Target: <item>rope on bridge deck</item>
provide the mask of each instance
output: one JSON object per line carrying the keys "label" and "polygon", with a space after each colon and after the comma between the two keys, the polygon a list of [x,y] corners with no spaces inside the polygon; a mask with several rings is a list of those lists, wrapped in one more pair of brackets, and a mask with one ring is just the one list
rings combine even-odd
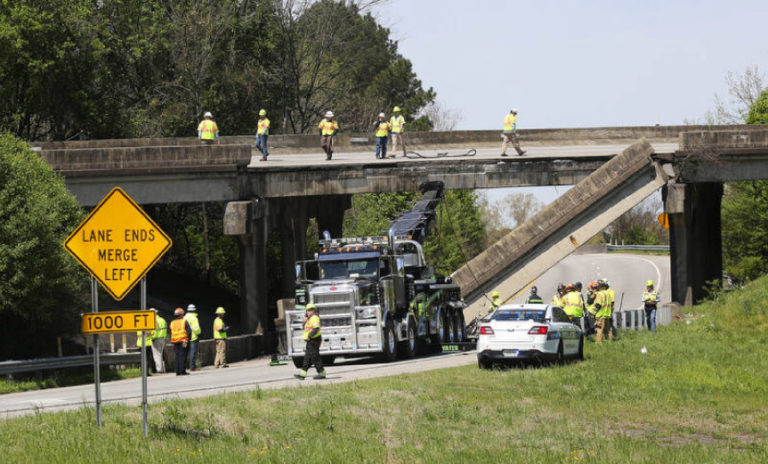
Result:
{"label": "rope on bridge deck", "polygon": [[476,156],[477,150],[473,148],[464,153],[456,153],[452,154],[448,152],[439,152],[432,156],[426,156],[414,151],[408,151],[405,156],[411,159],[415,159],[422,158],[422,159],[439,158],[467,157]]}

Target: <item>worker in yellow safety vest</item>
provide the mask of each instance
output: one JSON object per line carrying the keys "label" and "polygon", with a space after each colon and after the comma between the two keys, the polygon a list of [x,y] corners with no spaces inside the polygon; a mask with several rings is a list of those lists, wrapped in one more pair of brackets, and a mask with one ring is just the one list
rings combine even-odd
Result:
{"label": "worker in yellow safety vest", "polygon": [[199,336],[201,332],[201,328],[199,323],[196,306],[193,304],[189,304],[184,318],[187,323],[189,323],[191,330],[191,335],[189,343],[189,370],[194,371],[198,370],[197,364],[197,360],[199,340]]}
{"label": "worker in yellow safety vest", "polygon": [[335,120],[334,112],[328,111],[325,114],[325,118],[317,125],[321,135],[321,146],[326,154],[326,160],[331,160],[333,152],[333,138],[339,129],[339,125]]}
{"label": "worker in yellow safety vest", "polygon": [[186,364],[186,356],[189,340],[192,333],[190,325],[184,318],[184,310],[181,308],[175,308],[174,313],[175,318],[169,325],[171,336],[170,340],[174,347],[174,359],[175,373],[177,376],[182,375],[189,375],[185,368]]}
{"label": "worker in yellow safety vest", "polygon": [[596,343],[600,343],[606,337],[609,341],[613,341],[613,334],[611,330],[611,322],[612,314],[611,305],[607,291],[608,286],[604,280],[598,280],[598,291],[594,302],[595,316]]}
{"label": "worker in yellow safety vest", "polygon": [[161,373],[165,373],[165,366],[163,358],[164,347],[167,343],[168,332],[167,329],[167,321],[153,308],[151,309],[156,311],[156,329],[151,332],[152,344],[152,353],[155,365],[156,372]]}
{"label": "worker in yellow safety vest", "polygon": [[598,285],[597,281],[591,281],[587,287],[588,289],[585,304],[586,314],[584,315],[585,335],[589,335],[595,332],[595,315],[597,311],[594,305],[598,291]]}
{"label": "worker in yellow safety vest", "polygon": [[520,148],[518,136],[516,132],[516,125],[517,109],[512,108],[509,114],[505,117],[504,122],[503,134],[502,135],[503,141],[501,151],[502,151],[501,156],[508,156],[506,152],[507,146],[510,141],[520,157],[527,152]]}
{"label": "worker in yellow safety vest", "polygon": [[646,290],[642,296],[642,300],[644,307],[647,328],[654,333],[656,330],[656,316],[658,305],[660,302],[660,294],[654,287],[654,281],[649,279],[646,283]]}
{"label": "worker in yellow safety vest", "polygon": [[583,298],[580,291],[579,292],[574,284],[566,286],[566,292],[563,298],[563,310],[569,317],[572,323],[581,327],[581,319],[583,315]]}
{"label": "worker in yellow safety vest", "polygon": [[326,372],[323,366],[319,351],[322,342],[321,323],[317,307],[312,303],[308,303],[305,308],[305,316],[303,332],[303,339],[306,343],[303,364],[301,371],[294,376],[301,380],[306,379],[309,368],[314,366],[318,372],[314,379],[326,379]]}
{"label": "worker in yellow safety vest", "polygon": [[259,112],[259,117],[257,127],[257,134],[255,143],[255,147],[262,153],[261,161],[267,161],[268,153],[267,143],[270,127],[270,120],[265,116],[267,115],[266,110],[262,109]]}
{"label": "worker in yellow safety vest", "polygon": [[390,119],[391,132],[392,138],[392,153],[397,151],[398,140],[401,142],[403,153],[402,157],[406,157],[406,147],[404,137],[404,128],[406,123],[404,118],[401,114],[401,109],[398,105],[393,108],[393,113],[394,113]]}
{"label": "worker in yellow safety vest", "polygon": [[218,307],[215,312],[216,316],[213,325],[213,337],[215,341],[216,348],[216,352],[214,364],[215,368],[229,367],[226,361],[226,346],[227,332],[229,331],[229,327],[224,323],[224,319],[226,312],[223,307]]}
{"label": "worker in yellow safety vest", "polygon": [[375,154],[377,159],[383,159],[387,157],[387,140],[390,129],[390,124],[385,119],[385,115],[383,112],[378,115],[378,121],[374,125],[376,141],[376,152]]}
{"label": "worker in yellow safety vest", "polygon": [[502,305],[502,301],[500,297],[500,293],[497,291],[492,291],[491,294],[491,309],[495,311],[496,310]]}
{"label": "worker in yellow safety vest", "polygon": [[[152,344],[152,340],[151,331],[137,331],[137,337],[136,346],[140,348],[141,355],[145,362],[146,367],[147,371],[147,375],[150,375],[150,372],[155,372],[155,367],[153,362],[151,362],[152,358],[151,352]],[[142,345],[142,338],[145,341]],[[145,334],[144,338],[141,334]]]}
{"label": "worker in yellow safety vest", "polygon": [[199,141],[205,144],[219,143],[219,130],[216,124],[212,119],[212,114],[209,112],[205,112],[203,121],[201,121],[197,129]]}
{"label": "worker in yellow safety vest", "polygon": [[566,292],[566,288],[563,283],[558,284],[556,294],[553,296],[551,304],[554,306],[558,306],[562,308],[564,305],[563,299]]}

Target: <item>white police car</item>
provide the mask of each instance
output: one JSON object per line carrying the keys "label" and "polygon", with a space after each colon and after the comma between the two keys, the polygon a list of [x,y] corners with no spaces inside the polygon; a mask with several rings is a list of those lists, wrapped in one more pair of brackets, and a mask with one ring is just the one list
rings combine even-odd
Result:
{"label": "white police car", "polygon": [[477,345],[478,367],[489,368],[495,363],[513,364],[528,361],[540,362],[544,361],[564,363],[566,358],[583,359],[584,336],[580,327],[571,323],[569,318],[560,307],[544,304],[513,304],[501,306],[487,318],[480,322]]}

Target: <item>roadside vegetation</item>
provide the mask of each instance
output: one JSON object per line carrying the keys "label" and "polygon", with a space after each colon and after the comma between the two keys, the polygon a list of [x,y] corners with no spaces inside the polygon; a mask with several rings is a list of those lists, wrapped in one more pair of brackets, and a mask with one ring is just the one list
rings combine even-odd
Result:
{"label": "roadside vegetation", "polygon": [[0,423],[5,462],[88,462],[124,460],[128,455],[134,461],[239,462],[567,462],[607,463],[624,462],[762,463],[768,461],[768,360],[765,356],[768,328],[768,278],[764,278],[700,306],[685,309],[687,317],[654,333],[626,332],[614,344],[586,345],[586,361],[559,367],[479,371],[476,365],[332,385],[316,385],[276,391],[253,391],[192,400],[173,400],[150,406],[150,438],[141,438],[141,411],[139,407],[107,406],[104,411],[104,430],[95,429],[93,409],[62,413],[41,413]]}
{"label": "roadside vegetation", "polygon": [[[70,369],[50,375],[38,377],[34,374],[18,374],[13,378],[6,378],[0,379],[0,394],[69,386],[93,383],[93,367],[88,367],[79,369]],[[139,377],[141,374],[140,368],[136,366],[127,366],[123,367],[115,366],[102,366],[100,374],[100,378],[102,382]]]}

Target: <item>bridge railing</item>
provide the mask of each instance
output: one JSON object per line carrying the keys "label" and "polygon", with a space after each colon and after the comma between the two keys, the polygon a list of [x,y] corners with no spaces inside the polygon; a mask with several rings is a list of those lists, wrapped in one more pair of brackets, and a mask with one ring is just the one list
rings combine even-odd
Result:
{"label": "bridge railing", "polygon": [[[17,373],[62,369],[66,368],[88,366],[93,364],[93,355],[78,355],[76,356],[57,357],[12,361],[6,361],[0,362],[0,375],[11,375]],[[100,365],[107,365],[140,364],[140,352],[130,352],[126,353],[100,353]]]}
{"label": "bridge railing", "polygon": [[[644,309],[634,309],[628,310],[615,311],[613,317],[613,323],[618,330],[639,330],[647,328]],[[672,312],[670,306],[664,306],[657,309],[656,320],[657,326],[671,324],[672,320]]]}
{"label": "bridge railing", "polygon": [[764,148],[768,147],[768,130],[761,128],[762,126],[755,126],[751,129],[744,129],[739,126],[736,128],[725,130],[700,130],[686,131],[681,133],[679,139],[680,151],[686,151],[704,149],[710,150],[735,149],[743,149]]}

